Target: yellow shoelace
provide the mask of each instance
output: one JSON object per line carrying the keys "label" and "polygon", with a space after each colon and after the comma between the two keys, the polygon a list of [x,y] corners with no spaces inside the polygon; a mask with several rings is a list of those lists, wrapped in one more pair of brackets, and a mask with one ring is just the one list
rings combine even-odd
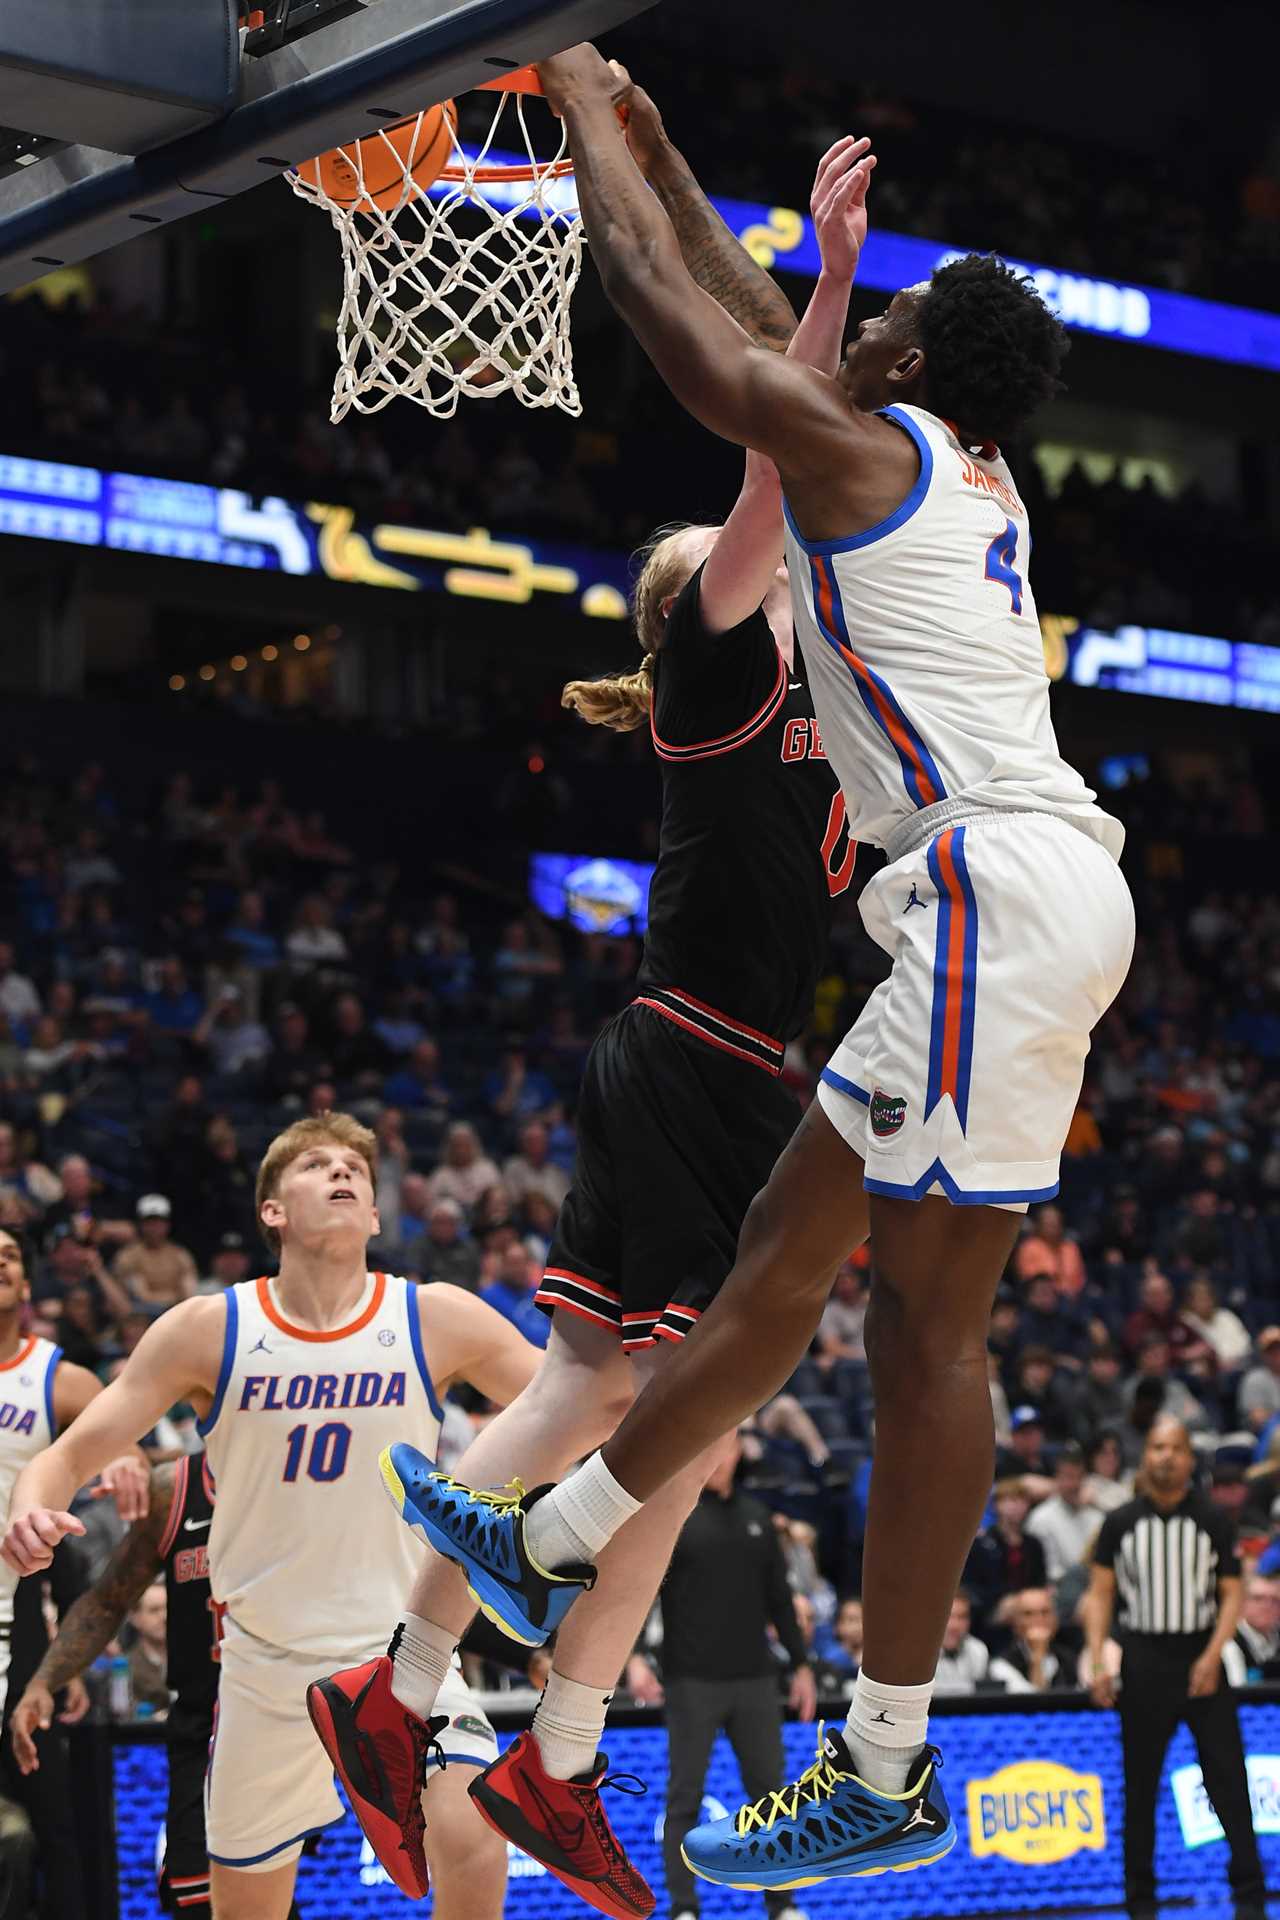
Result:
{"label": "yellow shoelace", "polygon": [[527,1490],[522,1482],[517,1478],[508,1483],[505,1489],[477,1489],[453,1477],[440,1475],[438,1479],[446,1487],[459,1490],[467,1494],[473,1501],[489,1505],[497,1510],[510,1510],[518,1507],[526,1497]]}
{"label": "yellow shoelace", "polygon": [[817,1759],[795,1782],[780,1790],[775,1790],[739,1810],[736,1821],[737,1835],[744,1836],[757,1827],[768,1829],[780,1818],[795,1819],[802,1801],[820,1804],[823,1799],[831,1796],[841,1780],[847,1776],[829,1760],[824,1749],[824,1723],[820,1721],[817,1728]]}

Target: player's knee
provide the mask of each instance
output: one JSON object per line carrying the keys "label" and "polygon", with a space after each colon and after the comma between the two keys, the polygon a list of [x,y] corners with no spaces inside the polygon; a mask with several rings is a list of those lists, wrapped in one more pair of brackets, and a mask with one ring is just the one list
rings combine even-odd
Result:
{"label": "player's knee", "polygon": [[833,1276],[815,1250],[808,1249],[794,1210],[778,1193],[776,1176],[753,1198],[740,1233],[734,1276],[739,1286],[750,1286],[753,1301],[775,1288],[784,1292],[788,1302],[798,1310],[811,1310],[814,1303],[825,1304]]}
{"label": "player's knee", "polygon": [[500,1912],[507,1867],[507,1842],[469,1807],[464,1814],[432,1819],[429,1805],[427,1842],[430,1874],[439,1903],[469,1892],[476,1904],[469,1910],[474,1913],[485,1911],[481,1893],[497,1893]]}
{"label": "player's knee", "polygon": [[923,1399],[928,1386],[954,1367],[958,1358],[956,1330],[948,1318],[937,1311],[937,1302],[926,1287],[896,1284],[891,1275],[877,1271],[863,1331],[868,1361],[877,1395],[891,1395],[898,1389]]}

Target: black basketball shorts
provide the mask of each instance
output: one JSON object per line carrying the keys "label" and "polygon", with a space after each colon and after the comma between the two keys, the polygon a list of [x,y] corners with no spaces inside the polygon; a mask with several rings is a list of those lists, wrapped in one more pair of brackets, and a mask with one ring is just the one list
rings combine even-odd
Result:
{"label": "black basketball shorts", "polygon": [[794,1096],[768,1068],[699,1037],[652,1006],[634,1003],[625,1009],[598,1036],[586,1064],[578,1112],[578,1151],[573,1185],[564,1202],[536,1302],[548,1312],[560,1309],[617,1333],[629,1352],[653,1347],[657,1339],[681,1341],[714,1297],[732,1268],[744,1215],[798,1125],[801,1110]]}
{"label": "black basketball shorts", "polygon": [[204,1779],[208,1758],[209,1730],[170,1727],[168,1746],[169,1787],[167,1804],[164,1860],[160,1880],[161,1910],[198,1919],[209,1913],[209,1863],[206,1843],[204,1809]]}

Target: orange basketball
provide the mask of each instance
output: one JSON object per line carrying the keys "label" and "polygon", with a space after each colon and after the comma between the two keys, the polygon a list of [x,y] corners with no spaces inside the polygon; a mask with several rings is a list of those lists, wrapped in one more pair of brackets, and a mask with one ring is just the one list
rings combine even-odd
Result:
{"label": "orange basketball", "polygon": [[425,192],[439,176],[450,157],[457,110],[450,100],[349,145],[326,153],[298,168],[299,177],[341,207],[371,212],[373,206],[392,211],[405,191],[406,174],[418,192]]}

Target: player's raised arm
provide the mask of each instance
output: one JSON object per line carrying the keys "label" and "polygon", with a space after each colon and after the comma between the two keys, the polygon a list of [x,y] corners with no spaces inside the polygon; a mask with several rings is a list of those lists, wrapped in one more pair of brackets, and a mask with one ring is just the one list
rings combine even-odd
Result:
{"label": "player's raised arm", "polygon": [[788,356],[832,376],[840,366],[850,297],[868,227],[866,196],[877,158],[869,150],[869,140],[848,135],[833,144],[819,163],[809,205],[820,250],[820,273],[804,315],[787,348]]}
{"label": "player's raised arm", "polygon": [[[810,202],[822,258],[822,270],[804,317],[786,345],[788,357],[832,375],[840,363],[850,294],[867,228],[866,195],[875,161],[868,139],[846,136],[832,146],[820,161]],[[767,456],[748,450],[742,491],[704,567],[700,593],[701,622],[709,633],[726,632],[746,619],[765,600],[784,552],[781,486],[776,466]],[[726,246],[713,234],[702,241],[700,257],[718,262],[728,298],[696,270],[678,213],[673,215],[683,257],[698,282],[740,319],[732,300],[752,298],[754,281],[744,274],[740,285],[730,261],[733,252],[770,288],[774,285],[715,216]],[[635,108],[628,124],[628,143],[635,152]],[[707,205],[685,163],[680,162],[693,191]]]}
{"label": "player's raised arm", "polygon": [[26,1465],[15,1484],[1,1556],[22,1576],[46,1568],[61,1537],[85,1532],[82,1524],[66,1510],[75,1492],[148,1432],[176,1401],[187,1400],[204,1409],[212,1400],[222,1348],[226,1309],[220,1298],[197,1298],[169,1310],[148,1330],[119,1376],[98,1395],[48,1449]]}
{"label": "player's raised arm", "polygon": [[590,245],[608,298],[624,318],[673,394],[695,418],[725,439],[770,455],[785,475],[827,467],[838,449],[848,455],[850,434],[860,421],[835,381],[778,354],[755,347],[746,333],[690,276],[669,218],[643,182],[613,108],[620,83],[593,47],[583,45],[540,64],[539,71],[548,100],[569,127],[580,204]]}
{"label": "player's raised arm", "polygon": [[615,106],[626,111],[626,143],[639,169],[669,217],[684,263],[696,283],[736,320],[756,346],[784,352],[798,325],[795,313],[783,290],[738,240],[709,201],[684,157],[670,140],[655,102],[616,61],[609,63],[620,89],[615,95]]}

